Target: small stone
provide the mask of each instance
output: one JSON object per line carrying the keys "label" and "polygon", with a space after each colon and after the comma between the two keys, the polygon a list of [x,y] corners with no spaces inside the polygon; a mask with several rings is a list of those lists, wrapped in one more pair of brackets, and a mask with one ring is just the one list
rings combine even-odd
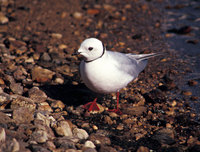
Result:
{"label": "small stone", "polygon": [[63,110],[64,107],[65,109],[65,105],[62,101],[58,100],[55,100],[57,101],[53,101],[51,104],[51,107],[55,109],[60,108],[58,109]]}
{"label": "small stone", "polygon": [[95,148],[96,148],[96,147],[92,141],[87,140],[84,145],[84,147]]}
{"label": "small stone", "polygon": [[20,150],[20,145],[18,141],[14,138],[13,139],[10,144],[10,148],[9,146],[10,151],[15,152],[19,152]]}
{"label": "small stone", "polygon": [[146,107],[142,106],[137,106],[133,107],[128,107],[124,109],[123,108],[123,113],[125,113],[131,115],[139,116],[143,114],[144,113],[146,113],[147,109]]}
{"label": "small stone", "polygon": [[189,82],[188,80],[188,85],[190,86],[194,86],[198,84],[198,82],[194,80],[190,80]]}
{"label": "small stone", "polygon": [[113,122],[109,116],[105,116],[104,119],[105,123],[109,124],[107,125],[112,125],[113,123]]}
{"label": "small stone", "polygon": [[11,89],[13,93],[21,95],[23,94],[23,86],[19,83],[11,83],[10,85],[10,89]]}
{"label": "small stone", "polygon": [[82,13],[80,12],[75,12],[73,15],[74,18],[78,19],[82,19]]}
{"label": "small stone", "polygon": [[51,61],[51,58],[47,52],[45,52],[41,55],[40,60],[45,61]]}
{"label": "small stone", "polygon": [[0,128],[0,143],[1,143],[5,142],[6,138],[6,133],[4,128]]}
{"label": "small stone", "polygon": [[116,129],[121,131],[122,130],[124,129],[124,125],[123,124],[119,124]]}
{"label": "small stone", "polygon": [[87,132],[83,129],[75,128],[73,131],[74,136],[79,138],[80,139],[87,139],[89,136]]}
{"label": "small stone", "polygon": [[56,132],[59,136],[72,136],[72,132],[70,126],[67,121],[58,121],[56,125],[54,126],[53,126]]}
{"label": "small stone", "polygon": [[11,109],[16,109],[20,107],[27,107],[31,112],[33,109],[33,112],[36,108],[36,106],[32,99],[20,96],[16,96],[18,97],[14,99],[13,100],[11,103]]}
{"label": "small stone", "polygon": [[9,22],[9,20],[1,11],[0,13],[0,24],[5,24]]}
{"label": "small stone", "polygon": [[60,44],[59,47],[59,49],[64,50],[62,49],[67,49],[68,47],[68,46],[64,44]]}
{"label": "small stone", "polygon": [[59,84],[63,84],[64,82],[65,81],[61,78],[57,78],[56,77],[55,82]]}
{"label": "small stone", "polygon": [[32,135],[32,136],[37,143],[45,143],[48,139],[48,135],[46,131],[42,130],[36,130],[38,131],[34,131]]}
{"label": "small stone", "polygon": [[1,77],[0,79],[0,85],[4,85],[5,83],[3,79]]}
{"label": "small stone", "polygon": [[137,152],[150,152],[149,148],[148,147],[140,146],[137,150]]}
{"label": "small stone", "polygon": [[34,118],[33,112],[32,109],[30,109],[26,107],[20,107],[18,108],[13,110],[13,119],[16,120],[17,123],[30,123]]}
{"label": "small stone", "polygon": [[93,134],[95,133],[91,134],[89,137],[89,140],[93,142],[94,144],[105,145],[110,145],[111,143],[111,142],[110,138],[107,137],[103,135],[99,134]]}
{"label": "small stone", "polygon": [[98,130],[98,127],[95,125],[94,125],[91,127],[95,130]]}
{"label": "small stone", "polygon": [[58,33],[53,33],[50,35],[54,38],[61,39],[62,38],[62,34]]}
{"label": "small stone", "polygon": [[188,91],[183,91],[182,94],[186,96],[191,96],[192,94],[192,92]]}
{"label": "small stone", "polygon": [[32,79],[37,81],[38,82],[42,82],[42,83],[46,82],[50,82],[52,79],[55,73],[56,72],[53,72],[47,69],[41,68],[43,67],[35,66],[32,70],[32,72],[31,70]]}
{"label": "small stone", "polygon": [[36,108],[40,111],[44,111],[53,112],[53,110],[49,105],[47,102],[43,102],[38,104],[38,108]]}
{"label": "small stone", "polygon": [[32,87],[34,88],[31,88],[28,92],[29,97],[35,102],[38,103],[42,103],[42,102],[46,101],[47,97],[47,95],[41,90],[37,87]]}
{"label": "small stone", "polygon": [[100,13],[100,10],[98,9],[88,9],[87,12],[87,14],[94,15],[96,15]]}

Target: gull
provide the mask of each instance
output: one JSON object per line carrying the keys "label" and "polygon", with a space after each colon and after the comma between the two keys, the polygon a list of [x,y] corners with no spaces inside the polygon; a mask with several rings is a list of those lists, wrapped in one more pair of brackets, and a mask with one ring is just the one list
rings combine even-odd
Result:
{"label": "gull", "polygon": [[[116,52],[106,50],[106,49],[101,41],[95,38],[87,38],[81,43],[80,47],[77,52],[72,55],[82,55],[83,59],[80,64],[80,72],[81,78],[87,87],[91,90],[97,93],[101,93],[103,94],[108,93],[112,93],[117,92],[117,105],[115,109],[107,110],[114,112],[118,114],[123,114],[119,108],[119,91],[123,88],[127,86],[130,82],[136,79],[141,71],[143,71],[147,64],[147,59],[155,56],[160,55],[155,53],[145,54],[140,54],[138,55],[130,53],[127,54]],[[95,98],[94,101],[87,103],[83,107],[89,111],[98,111],[99,108],[96,102],[98,98]]]}

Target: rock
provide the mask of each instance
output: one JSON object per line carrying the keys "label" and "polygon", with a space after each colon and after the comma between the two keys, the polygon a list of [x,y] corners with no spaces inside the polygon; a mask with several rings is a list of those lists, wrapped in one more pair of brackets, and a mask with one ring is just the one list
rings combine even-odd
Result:
{"label": "rock", "polygon": [[164,93],[160,90],[159,89],[155,89],[155,90],[150,91],[152,92],[146,93],[142,96],[144,96],[146,102],[149,103],[149,102],[152,103],[157,103],[166,102],[166,98]]}
{"label": "rock", "polygon": [[40,60],[45,61],[51,61],[51,58],[47,52],[45,52],[41,55]]}
{"label": "rock", "polygon": [[157,131],[153,134],[152,139],[157,140],[159,143],[164,144],[170,145],[175,144],[175,135],[174,130],[168,128],[164,128],[162,129],[161,129]]}
{"label": "rock", "polygon": [[36,108],[40,111],[44,111],[53,112],[53,110],[49,105],[47,102],[43,102],[38,104],[38,108]]}
{"label": "rock", "polygon": [[120,123],[117,127],[116,129],[119,130],[123,130],[124,129],[124,125]]}
{"label": "rock", "polygon": [[192,92],[190,91],[182,91],[182,94],[186,96],[191,96],[192,94]]}
{"label": "rock", "polygon": [[146,113],[147,109],[146,107],[142,106],[136,106],[134,107],[130,107],[124,108],[122,112],[126,114],[138,116],[143,115],[141,114]]}
{"label": "rock", "polygon": [[150,152],[149,148],[148,147],[140,146],[137,150],[137,152]]}
{"label": "rock", "polygon": [[33,81],[34,80],[38,82],[44,83],[46,82],[50,82],[52,79],[55,73],[56,72],[53,72],[47,69],[45,69],[39,66],[35,66],[32,70],[31,73]]}
{"label": "rock", "polygon": [[101,147],[99,151],[100,152],[117,152],[117,150],[109,146],[104,146],[106,145],[102,146]]}
{"label": "rock", "polygon": [[75,141],[71,138],[67,137],[58,137],[60,138],[56,138],[56,141],[55,139],[54,143],[56,146],[57,147],[67,149],[76,149],[75,144],[77,141]]}
{"label": "rock", "polygon": [[6,133],[4,128],[0,128],[0,143],[4,143],[6,139]]}
{"label": "rock", "polygon": [[89,140],[93,142],[94,144],[98,144],[101,145],[99,144],[104,145],[110,145],[111,144],[111,140],[107,137],[103,135],[97,134],[93,134],[95,133],[91,134],[89,137]]}
{"label": "rock", "polygon": [[11,103],[11,109],[16,109],[20,107],[25,107],[29,109],[31,112],[33,109],[33,112],[36,108],[36,106],[32,99],[20,96],[17,96]]}
{"label": "rock", "polygon": [[36,114],[36,119],[40,120],[44,123],[42,124],[45,125],[49,127],[55,125],[56,124],[56,120],[51,116],[47,115],[43,115],[43,114],[39,112],[37,113]]}
{"label": "rock", "polygon": [[80,12],[74,12],[73,17],[76,19],[82,19],[82,13]]}
{"label": "rock", "polygon": [[10,95],[3,92],[1,93],[0,94],[0,105],[7,105],[12,99],[12,97]]}
{"label": "rock", "polygon": [[54,126],[53,126],[56,132],[59,136],[72,136],[72,132],[70,126],[67,121],[58,121],[56,125]]}
{"label": "rock", "polygon": [[9,22],[9,20],[1,11],[0,13],[0,24],[5,24]]}
{"label": "rock", "polygon": [[113,122],[109,116],[105,116],[104,118],[104,122],[108,124],[108,125],[112,125],[113,123]]}
{"label": "rock", "polygon": [[12,150],[10,151],[15,152],[19,152],[20,150],[20,145],[18,141],[14,138],[13,139],[11,144],[10,144],[12,148]]}
{"label": "rock", "polygon": [[10,89],[11,89],[13,93],[21,95],[23,94],[23,86],[19,83],[11,83],[10,85]]}
{"label": "rock", "polygon": [[52,152],[46,148],[42,145],[35,144],[31,144],[33,145],[30,145],[31,152]]}
{"label": "rock", "polygon": [[84,147],[92,148],[96,148],[96,147],[92,141],[87,140],[84,145]]}
{"label": "rock", "polygon": [[53,33],[51,34],[52,38],[62,39],[60,38],[62,38],[62,34],[58,33]]}
{"label": "rock", "polygon": [[64,82],[65,81],[61,78],[57,78],[56,77],[55,82],[59,84],[63,84]]}
{"label": "rock", "polygon": [[31,88],[28,92],[29,97],[36,103],[41,103],[45,101],[46,101],[47,97],[47,95],[41,90],[37,87],[32,87],[34,88]]}
{"label": "rock", "polygon": [[45,143],[48,139],[48,135],[46,131],[44,130],[37,130],[33,132],[32,136],[34,140],[38,143]]}
{"label": "rock", "polygon": [[59,107],[60,110],[64,110],[62,109],[65,108],[65,104],[61,101],[60,100],[56,100],[51,103],[51,107],[54,109],[58,109]]}
{"label": "rock", "polygon": [[20,70],[22,69],[17,69],[13,74],[14,78],[19,81],[20,80],[22,80],[26,78],[24,74],[26,72],[24,68],[24,71]]}
{"label": "rock", "polygon": [[81,150],[84,152],[98,152],[93,148],[91,148],[85,147]]}
{"label": "rock", "polygon": [[13,110],[13,119],[18,123],[29,123],[34,119],[33,110],[26,107],[20,107]]}
{"label": "rock", "polygon": [[73,134],[74,136],[79,138],[80,139],[87,139],[89,136],[87,132],[83,129],[76,128],[73,130]]}

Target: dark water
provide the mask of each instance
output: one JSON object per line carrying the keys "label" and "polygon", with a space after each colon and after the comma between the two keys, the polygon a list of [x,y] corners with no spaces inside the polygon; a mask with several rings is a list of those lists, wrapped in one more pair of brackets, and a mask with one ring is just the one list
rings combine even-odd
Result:
{"label": "dark water", "polygon": [[[200,115],[199,116],[200,108],[200,0],[169,0],[166,6],[165,5],[165,10],[167,15],[166,20],[166,27],[163,28],[165,28],[168,35],[166,38],[167,41],[171,50],[178,54],[179,58],[186,62],[191,72],[189,72],[185,75],[183,75],[183,79],[181,79],[179,83],[179,87],[183,90],[191,91],[192,92],[192,96],[198,97],[198,99],[194,101],[195,100],[188,99],[193,109],[197,114],[198,118]],[[194,80],[198,82],[198,84],[194,86],[189,86],[188,83],[189,80]]]}

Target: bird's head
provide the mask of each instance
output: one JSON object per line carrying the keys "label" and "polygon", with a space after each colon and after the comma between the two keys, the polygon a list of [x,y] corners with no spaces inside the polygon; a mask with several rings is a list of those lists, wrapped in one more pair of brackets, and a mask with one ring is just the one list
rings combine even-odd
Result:
{"label": "bird's head", "polygon": [[80,48],[78,50],[77,54],[81,54],[79,55],[83,56],[84,60],[87,62],[95,60],[101,57],[101,55],[102,57],[105,51],[105,49],[102,42],[99,40],[95,38],[87,38],[89,39],[85,39],[81,44]]}

